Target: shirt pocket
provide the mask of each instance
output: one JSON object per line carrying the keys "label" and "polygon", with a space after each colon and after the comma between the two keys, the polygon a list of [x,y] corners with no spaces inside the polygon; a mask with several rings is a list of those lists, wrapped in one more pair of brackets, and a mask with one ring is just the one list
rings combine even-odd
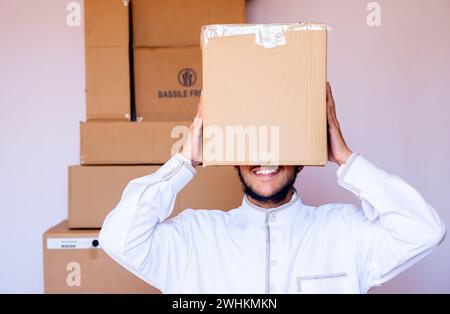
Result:
{"label": "shirt pocket", "polygon": [[329,273],[296,277],[297,293],[326,293],[333,294],[344,293],[348,293],[348,274],[345,272],[338,272],[334,273]]}

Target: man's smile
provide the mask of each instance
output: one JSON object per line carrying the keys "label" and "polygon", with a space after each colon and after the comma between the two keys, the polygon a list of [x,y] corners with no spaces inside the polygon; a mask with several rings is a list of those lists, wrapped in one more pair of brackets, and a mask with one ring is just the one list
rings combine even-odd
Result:
{"label": "man's smile", "polygon": [[259,180],[266,181],[274,179],[283,169],[283,167],[281,166],[255,166],[250,168],[250,171],[252,175],[256,176]]}

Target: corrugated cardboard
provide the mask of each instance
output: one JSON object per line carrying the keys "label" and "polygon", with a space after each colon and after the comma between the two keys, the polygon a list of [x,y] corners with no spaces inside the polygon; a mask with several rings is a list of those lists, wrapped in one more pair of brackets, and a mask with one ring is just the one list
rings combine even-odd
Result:
{"label": "corrugated cardboard", "polygon": [[86,73],[86,106],[87,120],[130,120],[130,89],[129,22],[129,7],[123,0],[86,0],[84,5],[85,19],[85,43]]}
{"label": "corrugated cardboard", "polygon": [[[127,184],[133,179],[154,173],[160,166],[71,166],[69,170],[69,210],[68,215],[70,228],[100,228],[106,216],[118,203]],[[241,186],[235,170],[230,166],[221,167],[197,168],[197,174],[193,179],[177,196],[172,217],[187,208],[202,209],[213,209],[228,210],[239,206],[242,201],[242,195]]]}
{"label": "corrugated cardboard", "polygon": [[130,81],[129,76],[129,67],[128,50],[118,47],[86,47],[86,63],[87,71],[89,72],[86,78],[86,85],[93,91],[119,91],[126,92],[129,88]]}
{"label": "corrugated cardboard", "polygon": [[44,278],[45,293],[52,294],[77,294],[100,293],[104,294],[113,293],[133,293],[156,294],[160,293],[159,290],[149,285],[129,272],[113,260],[100,248],[95,246],[98,240],[98,230],[68,230],[67,220],[63,222],[54,227],[49,229],[43,236]]}
{"label": "corrugated cardboard", "polygon": [[129,6],[125,5],[127,1],[119,0],[84,0],[85,38],[85,42],[86,46],[116,46],[125,47],[129,45]]}
{"label": "corrugated cardboard", "polygon": [[130,121],[130,91],[116,90],[95,90],[86,92],[86,104],[96,104],[94,105],[87,105],[87,109],[86,113],[88,121],[101,121],[106,120],[111,121],[115,120],[122,121]]}
{"label": "corrugated cardboard", "polygon": [[[318,24],[310,27],[315,29],[290,30],[275,38],[269,31],[266,37],[253,34],[212,37],[202,46],[203,58],[204,134],[203,165],[238,164],[324,165],[327,161],[326,87],[326,63],[327,37],[326,26]],[[240,127],[247,132],[244,137],[256,130],[258,141],[267,133],[267,149],[258,143],[256,148],[251,146],[248,141],[239,146],[237,136],[227,135],[227,130],[236,131]],[[271,38],[280,42],[284,38],[286,43],[270,48],[266,48],[263,41]],[[216,147],[223,149],[223,154],[210,153],[217,143],[218,135],[224,136],[221,144]],[[271,150],[272,139],[275,143],[278,137],[278,149]],[[249,151],[255,152],[251,159]],[[215,33],[220,35],[220,30],[216,29]],[[263,152],[274,153],[269,156]],[[256,25],[255,30],[262,30]],[[262,40],[259,45],[256,40]],[[238,156],[238,150],[242,155]]]}
{"label": "corrugated cardboard", "polygon": [[169,0],[154,0],[150,1],[146,0],[132,0],[133,22],[133,35],[134,47],[157,47],[180,46],[188,46],[199,45],[200,30],[203,25],[210,24],[245,23],[245,0]]}
{"label": "corrugated cardboard", "polygon": [[163,121],[192,120],[195,116],[201,92],[202,84],[202,80],[201,51],[199,46],[193,47],[153,48],[138,48],[134,49],[134,65],[136,106],[137,116],[142,118],[145,121]]}
{"label": "corrugated cardboard", "polygon": [[[179,129],[186,132],[191,121],[174,121],[170,122],[80,122],[80,163],[84,165],[104,165],[137,164],[161,164],[167,161],[171,156],[173,145],[178,143],[182,144],[182,133],[175,132],[172,139],[172,131]],[[179,149],[174,151],[179,152]]]}

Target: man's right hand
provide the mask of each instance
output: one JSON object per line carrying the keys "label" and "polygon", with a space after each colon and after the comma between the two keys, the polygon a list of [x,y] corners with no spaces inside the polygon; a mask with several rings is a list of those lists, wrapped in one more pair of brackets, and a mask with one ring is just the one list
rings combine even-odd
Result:
{"label": "man's right hand", "polygon": [[203,98],[201,95],[198,107],[196,116],[193,122],[190,127],[189,135],[187,139],[184,143],[183,148],[181,154],[190,160],[194,167],[198,165],[202,162],[202,143],[203,121]]}

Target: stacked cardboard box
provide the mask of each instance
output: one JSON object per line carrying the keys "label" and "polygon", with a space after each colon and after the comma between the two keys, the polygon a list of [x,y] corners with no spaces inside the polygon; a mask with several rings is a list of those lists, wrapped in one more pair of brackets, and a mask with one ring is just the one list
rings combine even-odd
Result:
{"label": "stacked cardboard box", "polygon": [[[159,293],[156,289],[125,270],[102,251],[97,238],[105,216],[116,206],[126,185],[131,179],[152,173],[181,148],[182,140],[194,115],[202,86],[201,72],[200,29],[203,24],[243,22],[245,0],[135,0],[131,1],[115,0],[85,0],[86,90],[86,104],[87,122],[80,122],[80,165],[69,167],[68,174],[69,187],[68,220],[48,230],[43,237],[45,292],[50,293]],[[238,178],[232,167],[210,167],[198,169],[197,177],[177,196],[173,216],[186,208],[211,208],[227,210],[238,206],[243,199]],[[129,121],[133,109],[133,77],[136,81],[137,111],[144,121]],[[134,50],[131,46],[130,34],[135,34]]]}
{"label": "stacked cardboard box", "polygon": [[[69,204],[69,228],[100,228],[106,216],[117,204],[127,183],[134,178],[145,176],[156,171],[161,166],[157,165],[130,166],[110,165],[103,165],[99,166],[75,166],[69,167],[69,194],[68,198]],[[225,210],[238,207],[242,201],[242,194],[238,177],[232,167],[198,167],[196,176],[177,196],[172,217],[185,208],[206,209],[211,208]]]}
{"label": "stacked cardboard box", "polygon": [[201,27],[208,24],[220,24],[245,23],[245,0],[182,0],[160,1],[134,0],[132,4],[133,18],[134,73],[136,108],[137,115],[145,121],[192,120],[195,114],[202,87],[202,68],[200,43]]}
{"label": "stacked cardboard box", "polygon": [[159,290],[147,284],[127,271],[109,257],[100,247],[98,241],[98,236],[99,230],[69,230],[67,220],[48,230],[43,236],[43,240],[44,246],[43,250],[45,270],[44,268],[45,293],[159,293]]}
{"label": "stacked cardboard box", "polygon": [[88,0],[84,1],[85,35],[86,89],[86,106],[87,120],[130,120],[130,79],[129,46],[130,42],[129,29],[129,6],[127,1],[95,0]]}

